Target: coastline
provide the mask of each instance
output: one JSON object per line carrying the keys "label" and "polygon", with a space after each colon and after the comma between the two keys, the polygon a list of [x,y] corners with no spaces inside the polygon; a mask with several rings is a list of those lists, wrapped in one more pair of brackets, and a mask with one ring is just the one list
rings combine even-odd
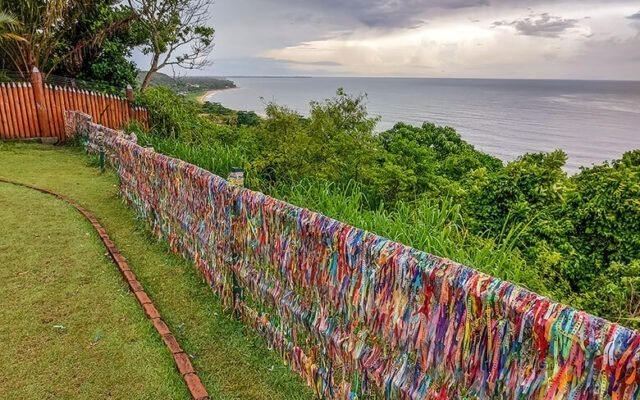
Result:
{"label": "coastline", "polygon": [[238,87],[229,87],[231,88],[214,89],[206,91],[206,92],[197,98],[198,102],[203,104],[207,101],[206,98],[218,92],[226,91],[229,90],[238,89]]}

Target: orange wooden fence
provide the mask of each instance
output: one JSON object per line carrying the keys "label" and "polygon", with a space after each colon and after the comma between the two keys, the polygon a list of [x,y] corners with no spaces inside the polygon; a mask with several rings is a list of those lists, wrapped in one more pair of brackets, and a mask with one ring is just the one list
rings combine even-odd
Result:
{"label": "orange wooden fence", "polygon": [[91,115],[96,123],[115,129],[122,129],[128,122],[137,121],[146,125],[148,116],[146,109],[132,106],[133,91],[128,89],[127,96],[130,100],[111,95],[74,88],[54,86],[42,83],[42,76],[38,71],[34,70],[31,83],[0,83],[0,140],[51,137],[56,137],[62,142],[66,140],[64,115],[66,110],[75,110]]}

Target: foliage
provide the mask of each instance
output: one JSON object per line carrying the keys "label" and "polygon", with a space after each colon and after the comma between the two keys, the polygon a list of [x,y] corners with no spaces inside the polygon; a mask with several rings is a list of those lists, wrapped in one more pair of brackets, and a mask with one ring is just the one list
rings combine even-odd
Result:
{"label": "foliage", "polygon": [[[208,0],[131,0],[126,3],[116,0],[47,1],[33,0],[16,1],[10,0],[0,0],[0,53],[4,62],[11,62],[9,68],[21,74],[24,79],[28,79],[34,67],[45,73],[91,81],[98,89],[109,92],[120,92],[126,85],[137,86],[138,67],[129,60],[134,48],[139,48],[143,54],[151,54],[151,66],[141,83],[142,91],[146,90],[154,74],[163,67],[176,66],[187,68],[198,68],[208,63],[206,57],[212,48],[214,30],[206,25],[208,17]],[[215,79],[204,80],[202,85],[198,82],[180,84],[190,90],[233,87],[233,83],[227,80]]]}
{"label": "foliage", "polygon": [[11,14],[0,11],[0,41],[23,40],[23,38],[16,34],[12,31],[20,27],[20,22]]}
{"label": "foliage", "polygon": [[17,1],[9,0],[0,0],[0,9],[15,16],[20,24],[13,27],[11,33],[20,36],[21,40],[4,40],[0,42],[0,50],[2,57],[11,61],[13,68],[27,78],[35,66],[47,74],[63,66],[80,65],[85,64],[85,59],[99,53],[103,43],[132,22],[133,16],[127,12],[111,14],[118,17],[113,19],[105,18],[104,13],[110,13],[119,2],[115,0],[90,0],[72,1],[68,0],[52,1],[28,0]]}
{"label": "foliage", "polygon": [[594,278],[592,287],[587,290],[573,294],[573,300],[576,305],[589,310],[597,310],[598,314],[631,327],[640,328],[640,260],[634,260],[628,263],[612,262],[603,272]]}
{"label": "foliage", "polygon": [[402,123],[398,123],[391,129],[381,133],[379,137],[383,147],[387,152],[382,168],[380,187],[387,188],[389,199],[400,198],[411,198],[424,193],[432,197],[447,196],[460,197],[463,185],[471,177],[471,173],[482,168],[491,171],[501,168],[502,164],[498,159],[477,151],[469,144],[463,141],[453,128],[437,126],[426,122],[419,128]]}
{"label": "foliage", "polygon": [[343,186],[352,181],[360,183],[373,182],[379,144],[373,132],[378,118],[370,118],[366,112],[365,96],[351,97],[339,89],[336,96],[323,102],[311,103],[310,118],[305,118],[293,111],[273,103],[267,105],[266,111],[267,117],[258,127],[255,134],[259,144],[259,152],[252,165],[257,175],[267,184],[279,182],[295,182],[305,177],[333,181]]}
{"label": "foliage", "polygon": [[568,201],[569,218],[574,222],[575,230],[574,234],[579,240],[575,245],[581,253],[590,250],[595,254],[591,262],[595,264],[606,265],[612,262],[628,263],[635,259],[640,259],[640,149],[624,154],[621,160],[614,161],[611,165],[607,164],[586,169],[572,179],[575,184],[575,190],[571,192]]}
{"label": "foliage", "polygon": [[150,123],[155,134],[164,137],[170,137],[175,139],[179,137],[183,138],[187,135],[201,130],[200,125],[206,124],[206,120],[197,117],[198,113],[198,108],[196,104],[186,101],[183,97],[176,94],[170,89],[165,87],[154,87],[147,91],[139,94],[136,99],[137,102],[147,108]]}
{"label": "foliage", "polygon": [[181,109],[155,121],[151,134],[140,136],[154,144],[157,150],[191,162],[225,177],[233,166],[244,167],[247,185],[405,243],[467,264],[601,316],[633,326],[640,326],[637,271],[640,251],[640,150],[625,154],[621,160],[587,169],[569,178],[563,169],[567,155],[560,150],[549,153],[526,154],[505,165],[497,159],[474,149],[451,128],[427,123],[417,127],[401,123],[384,132],[374,132],[377,119],[367,115],[364,96],[352,97],[339,90],[334,98],[312,103],[308,118],[273,102],[267,105],[265,118],[250,126],[240,126],[230,118],[221,126],[207,111],[237,117],[221,105],[193,106],[168,92],[145,104],[152,110]]}
{"label": "foliage", "polygon": [[134,47],[139,44],[141,39],[136,37],[133,27],[135,17],[130,8],[120,5],[118,1],[96,1],[92,6],[79,15],[79,19],[62,35],[56,45],[56,55],[62,58],[69,49],[91,37],[107,34],[105,38],[98,45],[88,46],[80,53],[75,53],[74,56],[66,59],[54,69],[53,74],[68,76],[98,83],[101,91],[121,92],[127,85],[136,86],[137,67],[134,62],[129,61]]}
{"label": "foliage", "polygon": [[100,53],[86,63],[84,69],[78,73],[78,78],[100,83],[97,89],[103,92],[107,92],[120,95],[126,86],[136,87],[137,83],[136,76],[137,67],[135,63],[129,60],[131,53],[130,47],[125,43],[119,40],[107,40],[103,45]]}
{"label": "foliage", "polygon": [[221,105],[220,103],[206,101],[202,106],[202,110],[205,112],[209,114],[224,115],[230,115],[234,113],[234,111]]}
{"label": "foliage", "polygon": [[256,126],[260,124],[261,119],[255,112],[251,111],[233,110],[225,107],[219,103],[206,101],[201,107],[201,111],[214,121],[221,124],[235,126]]}
{"label": "foliage", "polygon": [[237,111],[237,124],[240,126],[250,126],[254,127],[259,125],[261,121],[260,117],[253,111]]}
{"label": "foliage", "polygon": [[571,283],[574,290],[580,292],[587,292],[598,286],[598,281],[611,277],[610,269],[614,264],[620,268],[625,268],[640,259],[640,151],[636,150],[623,155],[622,159],[615,161],[610,165],[606,164],[582,170],[579,174],[572,178],[575,188],[568,196],[566,211],[566,218],[572,222],[573,229],[570,233],[570,240],[577,256],[571,258],[571,262],[566,265],[564,273]]}
{"label": "foliage", "polygon": [[[171,76],[157,71],[151,78],[150,86],[163,86],[168,87],[180,94],[201,93],[205,93],[210,90],[221,90],[236,87],[234,82],[226,79],[212,77],[194,76]],[[137,78],[138,83],[141,85],[148,71],[139,71]]]}
{"label": "foliage", "polygon": [[177,66],[189,69],[200,68],[208,64],[207,57],[213,46],[214,29],[208,26],[208,10],[209,2],[205,0],[128,0],[128,4],[137,13],[139,20],[138,26],[144,39],[141,49],[142,53],[151,56],[150,66],[141,86],[142,91],[147,90],[154,74],[162,68]]}
{"label": "foliage", "polygon": [[505,167],[495,170],[484,179],[476,176],[474,190],[469,197],[468,202],[472,214],[477,222],[473,227],[476,232],[487,231],[493,235],[497,235],[506,223],[520,223],[527,222],[536,216],[541,209],[540,205],[548,205],[561,204],[564,198],[566,175],[562,169],[566,160],[566,154],[561,151],[549,153],[525,154]]}

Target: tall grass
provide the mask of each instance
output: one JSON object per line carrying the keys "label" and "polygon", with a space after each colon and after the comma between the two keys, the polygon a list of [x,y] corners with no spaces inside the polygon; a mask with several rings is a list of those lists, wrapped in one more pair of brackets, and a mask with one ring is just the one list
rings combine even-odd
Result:
{"label": "tall grass", "polygon": [[472,235],[465,227],[461,206],[449,199],[441,201],[430,199],[423,199],[413,202],[398,202],[393,207],[380,205],[377,209],[370,209],[368,202],[362,191],[354,183],[343,189],[330,182],[317,182],[305,180],[293,185],[281,185],[273,189],[270,194],[293,204],[319,212],[336,219],[432,254],[447,258],[492,275],[524,286],[541,294],[550,295],[536,269],[528,268],[523,256],[515,248],[514,243],[518,238],[520,231],[506,231],[503,240],[499,243],[493,240]]}
{"label": "tall grass", "polygon": [[246,152],[240,147],[236,146],[223,146],[196,145],[173,139],[167,138],[162,138],[152,135],[146,135],[143,133],[139,135],[139,143],[142,145],[152,145],[156,151],[166,155],[184,160],[214,173],[217,175],[224,177],[230,172],[232,167],[243,167],[248,164],[245,156]]}
{"label": "tall grass", "polygon": [[[524,259],[515,245],[524,226],[503,232],[499,241],[473,235],[466,229],[461,206],[450,199],[439,201],[424,198],[411,202],[397,202],[393,206],[370,202],[361,186],[355,183],[339,186],[331,182],[304,180],[294,184],[278,184],[274,186],[262,187],[249,171],[245,171],[245,181],[248,187],[258,190],[301,207],[307,208],[352,225],[430,253],[453,260],[505,280],[516,283],[542,294],[550,295],[536,269],[528,268]],[[242,147],[236,146],[193,144],[173,139],[167,139],[142,134],[139,138],[141,144],[151,144],[159,152],[189,162],[223,177],[227,176],[232,167],[245,167],[249,164]]]}

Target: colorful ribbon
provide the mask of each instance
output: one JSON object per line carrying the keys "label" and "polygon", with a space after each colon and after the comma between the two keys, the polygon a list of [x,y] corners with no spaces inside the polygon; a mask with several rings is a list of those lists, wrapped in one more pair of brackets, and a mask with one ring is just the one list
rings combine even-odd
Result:
{"label": "colorful ribbon", "polygon": [[[166,241],[174,252],[193,260],[201,275],[229,307],[233,304],[242,319],[274,347],[295,371],[302,375],[320,398],[356,398],[367,395],[388,398],[415,399],[493,398],[516,399],[637,399],[640,393],[640,337],[639,333],[555,302],[510,283],[492,277],[446,259],[440,258],[259,193],[230,185],[224,179],[188,163],[144,149],[123,134],[92,123],[88,117],[72,113],[67,118],[70,129],[85,135],[90,150],[102,144],[118,169],[122,195],[142,219],[148,222],[157,237]],[[241,297],[234,289],[234,283],[242,288]]]}

